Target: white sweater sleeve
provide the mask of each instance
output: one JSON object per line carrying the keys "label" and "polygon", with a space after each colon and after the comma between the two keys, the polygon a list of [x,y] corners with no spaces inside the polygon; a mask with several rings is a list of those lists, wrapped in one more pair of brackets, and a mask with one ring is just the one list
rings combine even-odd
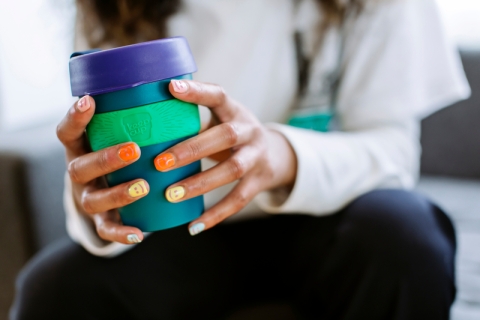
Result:
{"label": "white sweater sleeve", "polygon": [[277,124],[270,124],[269,127],[282,133],[289,141],[297,155],[297,173],[296,180],[293,190],[288,194],[280,190],[262,193],[256,197],[257,204],[264,210],[271,213],[303,213],[315,215],[322,215],[334,213],[360,195],[377,188],[411,188],[415,185],[418,169],[418,159],[420,151],[418,135],[418,121],[407,121],[353,133],[335,132],[324,134]]}
{"label": "white sweater sleeve", "polygon": [[273,129],[279,131],[288,139],[296,154],[298,166],[295,185],[289,194],[281,190],[265,192],[256,197],[257,204],[264,210],[271,213],[305,213],[315,215],[322,215],[336,212],[358,196],[377,188],[413,188],[418,174],[420,154],[419,137],[419,126],[421,118],[456,101],[468,97],[470,91],[457,52],[446,38],[436,5],[433,0],[390,0],[368,8],[356,19],[346,39],[344,59],[342,63],[343,71],[335,113],[342,132],[321,133],[275,124],[269,125]]}

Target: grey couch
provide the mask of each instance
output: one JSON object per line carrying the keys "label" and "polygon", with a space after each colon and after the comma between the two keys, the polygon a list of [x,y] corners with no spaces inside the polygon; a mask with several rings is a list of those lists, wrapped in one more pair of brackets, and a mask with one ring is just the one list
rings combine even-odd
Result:
{"label": "grey couch", "polygon": [[[457,227],[459,243],[457,262],[457,276],[459,288],[458,298],[452,312],[454,320],[480,319],[480,125],[476,125],[480,120],[480,51],[463,51],[462,55],[464,66],[473,90],[473,95],[470,99],[443,110],[423,121],[422,143],[424,150],[422,160],[422,176],[418,189],[437,201],[452,217]],[[63,176],[65,168],[63,151],[55,136],[55,123],[0,135],[0,320],[5,318],[13,296],[14,279],[19,270],[34,253],[56,240],[66,236],[65,225],[62,203]],[[257,318],[262,319],[261,312],[272,313],[271,307],[257,313]]]}

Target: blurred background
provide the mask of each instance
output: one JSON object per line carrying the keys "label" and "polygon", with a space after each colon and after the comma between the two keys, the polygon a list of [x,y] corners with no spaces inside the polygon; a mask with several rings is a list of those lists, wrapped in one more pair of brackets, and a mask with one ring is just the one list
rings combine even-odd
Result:
{"label": "blurred background", "polygon": [[[16,1],[0,0],[0,131],[10,131],[41,124],[61,118],[71,102],[68,75],[68,58],[73,49],[73,40],[75,13],[74,0],[28,0]],[[460,47],[480,47],[480,0],[437,0],[443,13],[447,29],[453,39]]]}
{"label": "blurred background", "polygon": [[0,0],[0,131],[14,130],[36,125],[57,119],[63,114],[70,102],[68,75],[68,59],[73,47],[73,41],[75,14],[74,2],[70,0],[32,0],[14,1]]}
{"label": "blurred background", "polygon": [[[63,151],[55,136],[55,127],[74,100],[70,95],[68,75],[68,59],[73,50],[75,21],[74,0],[24,0],[20,1],[0,0],[0,319],[7,319],[7,311],[12,300],[14,279],[19,270],[34,253],[60,237],[66,237],[61,199],[64,168]],[[462,53],[462,58],[473,92],[472,98],[444,110],[424,121],[422,142],[424,150],[422,161],[422,178],[418,189],[436,200],[451,214],[458,231],[457,276],[459,291],[452,315],[453,320],[467,320],[480,319],[480,128],[477,124],[480,119],[480,0],[437,0],[443,15],[446,31]]]}

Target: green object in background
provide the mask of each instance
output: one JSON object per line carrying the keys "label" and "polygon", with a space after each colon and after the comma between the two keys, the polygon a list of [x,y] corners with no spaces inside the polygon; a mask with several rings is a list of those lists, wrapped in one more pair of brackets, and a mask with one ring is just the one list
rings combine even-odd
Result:
{"label": "green object in background", "polygon": [[305,115],[293,115],[289,120],[287,124],[296,127],[306,129],[310,129],[315,131],[324,132],[328,132],[330,123],[333,116],[331,112],[326,112],[322,113]]}
{"label": "green object in background", "polygon": [[93,151],[95,151],[118,144],[131,141],[136,143],[141,147],[152,145],[178,139],[187,136],[193,135],[198,133],[200,129],[200,120],[198,108],[196,105],[175,99],[172,99],[134,108],[111,112],[95,114],[91,121],[87,127],[87,134]]}

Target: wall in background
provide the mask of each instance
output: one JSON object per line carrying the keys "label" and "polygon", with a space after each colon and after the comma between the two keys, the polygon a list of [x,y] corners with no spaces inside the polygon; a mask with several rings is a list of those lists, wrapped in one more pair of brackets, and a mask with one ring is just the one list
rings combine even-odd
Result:
{"label": "wall in background", "polygon": [[[68,76],[68,58],[73,49],[73,40],[75,9],[72,0],[0,0],[0,130],[14,130],[47,122],[59,121],[73,101],[70,95]],[[462,46],[480,46],[480,0],[437,0],[443,13],[447,28],[456,43]]]}
{"label": "wall in background", "polygon": [[438,3],[444,18],[447,29],[450,35],[459,46],[464,47],[473,47],[480,48],[480,0],[437,0]]}
{"label": "wall in background", "polygon": [[24,0],[20,1],[0,0],[0,130],[13,130],[60,119],[65,113],[71,103],[68,75],[68,59],[73,47],[73,36],[75,11],[72,0]]}

